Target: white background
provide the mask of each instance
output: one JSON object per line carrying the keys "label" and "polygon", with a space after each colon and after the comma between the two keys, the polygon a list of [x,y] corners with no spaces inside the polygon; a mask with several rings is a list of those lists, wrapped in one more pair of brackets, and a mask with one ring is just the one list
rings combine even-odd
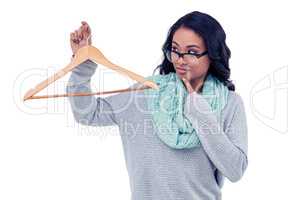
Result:
{"label": "white background", "polygon": [[[27,90],[66,65],[70,60],[69,33],[80,26],[81,20],[86,20],[92,28],[93,44],[115,63],[144,76],[149,76],[161,60],[161,48],[170,26],[180,17],[189,12],[196,10],[210,14],[221,23],[227,34],[227,43],[233,53],[230,62],[232,78],[236,86],[236,90],[243,98],[247,114],[249,133],[249,167],[240,182],[232,183],[227,180],[222,190],[224,199],[236,200],[243,199],[296,199],[300,196],[298,191],[299,169],[299,131],[296,127],[296,116],[300,110],[297,98],[297,79],[299,75],[299,26],[299,6],[292,1],[192,1],[86,1],[13,1],[1,2],[0,9],[1,42],[0,46],[1,64],[1,113],[0,146],[0,199],[6,200],[15,199],[90,199],[130,199],[130,193],[127,173],[117,127],[93,128],[81,126],[75,123],[67,99],[63,98],[23,102],[22,97]],[[116,89],[129,87],[130,80],[107,71],[101,79],[106,85],[97,84],[101,73],[92,78],[94,89]],[[49,94],[63,92],[65,84],[68,79],[68,74],[46,90]]]}

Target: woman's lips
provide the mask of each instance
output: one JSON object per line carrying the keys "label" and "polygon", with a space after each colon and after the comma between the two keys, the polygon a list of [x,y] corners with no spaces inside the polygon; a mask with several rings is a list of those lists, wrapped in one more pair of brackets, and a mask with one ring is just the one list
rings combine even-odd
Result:
{"label": "woman's lips", "polygon": [[176,68],[178,73],[183,74],[184,74],[188,71],[186,69],[177,67],[178,68]]}

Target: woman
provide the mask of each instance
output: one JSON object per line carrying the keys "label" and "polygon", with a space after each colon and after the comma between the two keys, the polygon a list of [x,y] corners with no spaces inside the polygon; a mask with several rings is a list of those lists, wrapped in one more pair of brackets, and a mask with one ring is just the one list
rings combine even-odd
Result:
{"label": "woman", "polygon": [[[96,98],[92,96],[80,97],[69,97],[74,116],[77,122],[87,125],[96,126],[118,125],[122,141],[128,173],[130,178],[131,200],[145,200],[149,199],[162,200],[172,200],[221,199],[221,191],[225,176],[233,183],[241,179],[248,165],[247,154],[247,124],[243,101],[239,95],[234,92],[235,87],[230,80],[230,70],[229,65],[230,51],[225,42],[226,36],[220,24],[209,15],[195,11],[180,18],[170,29],[163,50],[164,59],[158,67],[160,74],[146,77],[159,85],[159,90],[149,89],[118,94],[104,98]],[[67,88],[67,92],[91,92],[90,81],[98,65],[88,59],[72,71]],[[91,44],[91,30],[86,22],[82,22],[82,26],[70,35],[71,46],[74,53],[87,42]]]}

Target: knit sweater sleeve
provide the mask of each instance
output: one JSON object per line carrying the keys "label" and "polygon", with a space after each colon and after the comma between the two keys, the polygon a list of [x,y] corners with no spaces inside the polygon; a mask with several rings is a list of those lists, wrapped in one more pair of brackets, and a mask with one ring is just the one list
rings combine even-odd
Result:
{"label": "knit sweater sleeve", "polygon": [[247,121],[243,102],[240,96],[236,94],[235,110],[229,126],[225,131],[223,131],[217,119],[216,115],[212,111],[210,106],[201,94],[194,92],[188,95],[186,99],[185,110],[185,115],[191,122],[196,130],[198,136],[205,151],[212,162],[220,172],[232,182],[235,182],[241,179],[248,165],[247,150]]}
{"label": "knit sweater sleeve", "polygon": [[[130,98],[123,96],[126,95],[121,93],[106,97],[84,96],[78,96],[68,97],[69,101],[71,105],[72,112],[74,117],[77,122],[84,125],[97,126],[108,126],[119,125],[121,119],[126,113],[124,109],[128,108],[128,103],[127,99]],[[95,72],[97,67],[97,64],[91,60],[87,60],[76,67],[72,72],[69,79],[66,89],[66,93],[91,93],[91,78]]]}

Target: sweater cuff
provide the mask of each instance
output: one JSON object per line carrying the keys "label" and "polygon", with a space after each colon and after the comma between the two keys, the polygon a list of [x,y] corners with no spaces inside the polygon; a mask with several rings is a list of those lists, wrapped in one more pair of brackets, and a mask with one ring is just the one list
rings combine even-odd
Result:
{"label": "sweater cuff", "polygon": [[85,61],[73,69],[68,83],[68,86],[74,86],[82,84],[90,81],[91,78],[95,72],[97,68],[97,64],[91,60],[87,60]]}

